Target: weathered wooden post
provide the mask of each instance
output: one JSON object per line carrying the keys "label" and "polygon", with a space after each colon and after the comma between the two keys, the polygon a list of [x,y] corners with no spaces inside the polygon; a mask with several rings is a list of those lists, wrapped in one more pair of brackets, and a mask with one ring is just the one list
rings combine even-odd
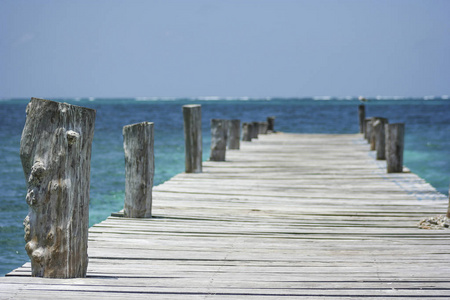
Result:
{"label": "weathered wooden post", "polygon": [[242,130],[242,140],[245,141],[251,141],[252,137],[252,124],[250,123],[243,123]]}
{"label": "weathered wooden post", "polygon": [[231,121],[231,120],[226,119],[222,119],[222,120],[224,124],[225,135],[225,139],[227,142],[226,147],[228,144],[228,138],[230,133]]}
{"label": "weathered wooden post", "polygon": [[226,120],[218,119],[211,119],[211,146],[210,161],[225,161],[226,152],[227,138],[226,133],[227,131]]}
{"label": "weathered wooden post", "polygon": [[403,163],[404,141],[404,133],[405,131],[403,123],[398,123],[394,124],[385,124],[386,145],[386,149],[387,173],[399,173],[403,171]]}
{"label": "weathered wooden post", "polygon": [[365,124],[365,129],[364,138],[370,143],[371,134],[372,126],[372,118],[366,118],[364,122]]}
{"label": "weathered wooden post", "polygon": [[367,123],[370,121],[368,120],[370,119],[366,118],[363,123],[364,131],[363,133],[364,139],[368,140],[367,139]]}
{"label": "weathered wooden post", "polygon": [[376,151],[376,134],[375,129],[374,127],[377,120],[386,120],[385,118],[377,117],[372,117],[370,123],[370,136],[369,138],[370,150],[374,151],[375,149]]}
{"label": "weathered wooden post", "polygon": [[228,149],[239,149],[240,147],[240,120],[236,119],[234,119],[230,121],[228,131],[227,143]]}
{"label": "weathered wooden post", "polygon": [[146,122],[136,124],[123,126],[123,139],[125,158],[125,192],[124,217],[135,218],[152,217],[152,192],[154,173],[154,123]]}
{"label": "weathered wooden post", "polygon": [[269,117],[267,117],[268,128],[268,132],[275,132],[274,128],[275,122],[275,118],[277,117],[271,116]]}
{"label": "weathered wooden post", "polygon": [[268,128],[268,123],[266,122],[259,122],[259,132],[257,133],[262,134],[267,134]]}
{"label": "weathered wooden post", "polygon": [[361,104],[358,108],[359,126],[360,133],[364,133],[364,121],[366,117],[364,116],[366,115],[365,110],[365,105]]}
{"label": "weathered wooden post", "polygon": [[258,138],[259,128],[259,122],[252,122],[252,135],[251,137],[256,139]]}
{"label": "weathered wooden post", "polygon": [[185,173],[202,173],[202,142],[201,119],[201,105],[184,105],[183,108],[184,128],[185,146]]}
{"label": "weathered wooden post", "polygon": [[373,123],[373,128],[375,144],[376,155],[376,159],[379,160],[385,160],[386,158],[385,133],[385,126],[388,122],[389,121],[385,118],[377,118]]}
{"label": "weathered wooden post", "polygon": [[447,212],[446,217],[450,219],[450,188],[449,190],[449,203]]}
{"label": "weathered wooden post", "polygon": [[55,278],[64,278],[85,277],[88,263],[87,246],[88,239],[90,172],[91,148],[94,132],[95,110],[58,102],[35,98],[31,98],[26,110],[27,116],[21,139],[20,150],[20,155],[27,184],[27,191],[26,200],[29,206],[29,212],[24,221],[25,240],[26,244],[25,248],[31,261],[32,276]]}

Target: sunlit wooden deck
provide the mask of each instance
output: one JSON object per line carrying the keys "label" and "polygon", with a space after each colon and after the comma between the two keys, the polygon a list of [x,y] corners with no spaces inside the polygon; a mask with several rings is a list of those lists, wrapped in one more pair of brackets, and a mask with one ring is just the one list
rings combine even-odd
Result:
{"label": "sunlit wooden deck", "polygon": [[88,277],[78,279],[53,279],[31,278],[29,263],[0,279],[0,299],[86,299],[90,298],[129,299],[203,299],[208,298],[301,299],[372,299],[450,298],[450,236],[448,230],[423,230],[416,227],[422,217],[445,213],[449,200],[413,173],[386,174],[384,161],[376,161],[360,135],[311,135],[279,133],[261,136],[258,140],[241,144],[241,150],[227,151],[227,162],[204,162],[204,172],[200,174],[180,174],[154,189],[153,209],[154,219],[133,219],[111,217],[90,229]]}

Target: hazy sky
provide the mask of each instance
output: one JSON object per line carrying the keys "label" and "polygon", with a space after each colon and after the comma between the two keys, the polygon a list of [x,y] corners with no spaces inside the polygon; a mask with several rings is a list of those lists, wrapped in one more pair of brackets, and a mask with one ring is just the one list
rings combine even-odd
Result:
{"label": "hazy sky", "polygon": [[244,96],[256,97],[359,96],[394,95],[403,96],[450,95],[450,0],[444,0],[236,0],[149,0],[141,1],[95,0],[44,0],[40,1],[0,0],[0,97],[128,97],[145,96],[149,97]]}

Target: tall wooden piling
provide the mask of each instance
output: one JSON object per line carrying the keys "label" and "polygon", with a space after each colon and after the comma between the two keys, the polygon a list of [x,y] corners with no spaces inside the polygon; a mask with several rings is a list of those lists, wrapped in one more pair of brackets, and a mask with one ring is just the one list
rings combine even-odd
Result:
{"label": "tall wooden piling", "polygon": [[242,141],[251,141],[252,137],[252,124],[250,123],[243,123],[242,128]]}
{"label": "tall wooden piling", "polygon": [[366,118],[365,105],[362,104],[358,106],[358,110],[359,126],[360,133],[364,133],[364,121]]}
{"label": "tall wooden piling", "polygon": [[385,130],[385,126],[388,122],[389,121],[385,118],[377,118],[373,123],[373,128],[375,144],[376,155],[376,159],[379,160],[385,160],[386,158]]}
{"label": "tall wooden piling", "polygon": [[85,277],[88,263],[87,249],[89,218],[89,200],[91,148],[94,132],[95,110],[63,103],[36,98],[32,98],[27,107],[27,116],[21,139],[20,155],[27,184],[27,191],[26,200],[29,206],[29,212],[24,221],[25,238],[26,244],[25,248],[31,261],[32,276],[56,278],[64,278]]}
{"label": "tall wooden piling", "polygon": [[239,149],[240,147],[240,131],[241,133],[240,126],[240,120],[236,119],[232,119],[229,123],[227,142],[228,149]]}
{"label": "tall wooden piling", "polygon": [[271,116],[269,117],[267,117],[268,128],[268,132],[275,132],[274,125],[275,127],[275,118],[277,117]]}
{"label": "tall wooden piling", "polygon": [[258,138],[259,130],[259,122],[252,122],[252,136],[251,134],[252,139],[256,139]]}
{"label": "tall wooden piling", "polygon": [[403,163],[404,141],[404,133],[405,131],[403,123],[398,123],[394,124],[385,124],[386,145],[386,149],[387,173],[399,173],[403,171]]}
{"label": "tall wooden piling", "polygon": [[184,128],[185,146],[185,173],[202,173],[202,142],[201,119],[201,105],[184,105],[183,108]]}
{"label": "tall wooden piling", "polygon": [[125,175],[126,173],[125,188],[124,217],[137,218],[152,217],[152,192],[154,173],[154,124],[149,122],[143,122],[138,124],[128,125],[123,127],[123,138],[125,158]]}
{"label": "tall wooden piling", "polygon": [[210,161],[225,161],[226,152],[227,138],[227,127],[226,120],[218,119],[211,119],[211,146]]}

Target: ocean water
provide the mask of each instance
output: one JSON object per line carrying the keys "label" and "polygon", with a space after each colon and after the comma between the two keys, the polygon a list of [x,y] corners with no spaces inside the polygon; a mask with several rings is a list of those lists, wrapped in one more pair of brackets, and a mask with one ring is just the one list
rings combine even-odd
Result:
{"label": "ocean water", "polygon": [[[97,109],[91,164],[90,225],[100,222],[112,213],[122,209],[124,196],[124,161],[122,131],[123,126],[144,121],[155,122],[155,163],[156,167],[154,184],[158,185],[184,170],[184,145],[182,111],[182,105],[196,103],[202,105],[203,135],[203,159],[208,160],[210,143],[209,122],[211,118],[239,119],[243,122],[254,121],[265,121],[267,116],[276,116],[275,129],[284,132],[309,133],[355,133],[359,130],[357,112],[358,100],[325,98],[307,99],[226,99],[214,98],[192,99],[155,99],[151,98],[109,99],[51,99],[54,100]],[[406,127],[404,162],[407,167],[430,183],[440,192],[448,195],[448,189],[450,181],[450,101],[447,96],[433,99],[371,99],[366,104],[366,116],[388,117],[390,123],[403,122]],[[22,222],[27,214],[28,209],[25,199],[26,185],[19,156],[20,139],[26,116],[25,109],[30,99],[2,99],[0,105],[0,277],[28,260],[24,247]]]}

